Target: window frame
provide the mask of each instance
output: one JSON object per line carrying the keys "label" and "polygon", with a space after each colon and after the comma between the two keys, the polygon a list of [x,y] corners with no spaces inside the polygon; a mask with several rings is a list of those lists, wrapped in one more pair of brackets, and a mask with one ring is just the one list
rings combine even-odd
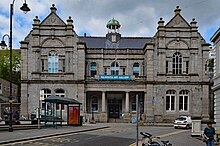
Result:
{"label": "window frame", "polygon": [[97,75],[97,63],[95,62],[91,62],[90,65],[90,76],[95,77],[93,76]]}
{"label": "window frame", "polygon": [[[44,91],[43,93],[44,99],[45,99],[50,96],[52,95],[52,93],[50,89],[40,89]],[[51,110],[51,108],[48,108],[46,107],[50,105],[46,105],[44,101],[41,101],[41,109],[47,110],[45,109],[49,110],[47,109]],[[44,92],[47,91],[46,93]],[[49,91],[49,92],[48,93],[48,91]]]}
{"label": "window frame", "polygon": [[[189,110],[189,91],[187,90],[181,90],[179,93],[179,111],[182,112],[188,112]],[[180,104],[181,99],[180,101],[181,97],[182,99],[183,104],[182,102],[182,108],[183,108],[181,111],[180,106],[181,102]],[[187,98],[187,102],[185,103],[185,98]],[[186,109],[185,109],[185,104],[186,104],[187,111]]]}
{"label": "window frame", "polygon": [[[176,110],[176,91],[174,90],[169,90],[166,92],[166,96],[165,107],[167,112],[175,112]],[[173,104],[172,103],[172,97],[174,97],[174,101]],[[167,109],[167,105],[169,104],[169,109]],[[168,99],[169,99],[169,103],[167,104]],[[172,105],[173,105],[173,111],[172,109]]]}
{"label": "window frame", "polygon": [[183,61],[182,54],[178,52],[177,52],[173,54],[172,61],[172,73],[176,75],[181,75],[182,74],[182,70],[183,66],[182,67]]}
{"label": "window frame", "polygon": [[[55,92],[55,96],[56,96],[60,97],[65,98],[65,90],[61,89],[57,89]],[[65,110],[64,105],[64,104],[59,105],[61,104],[57,105],[56,106],[56,110],[60,110],[60,106],[61,106],[61,110],[64,111]],[[63,92],[58,92],[58,91],[62,91]]]}
{"label": "window frame", "polygon": [[[136,63],[133,64],[133,75],[138,76],[140,76],[140,64],[136,62]],[[138,67],[136,66],[134,65],[138,65]]]}
{"label": "window frame", "polygon": [[59,61],[57,52],[55,51],[50,51],[48,57],[48,73],[58,73],[58,68],[59,64],[58,60]]}
{"label": "window frame", "polygon": [[113,62],[112,63],[110,68],[111,70],[111,75],[119,75],[119,71],[120,69],[119,64],[115,61]]}
{"label": "window frame", "polygon": [[[98,112],[99,108],[99,104],[98,106],[99,103],[98,98],[97,96],[92,96],[91,99],[91,112]],[[96,109],[94,111],[94,107],[95,105]]]}

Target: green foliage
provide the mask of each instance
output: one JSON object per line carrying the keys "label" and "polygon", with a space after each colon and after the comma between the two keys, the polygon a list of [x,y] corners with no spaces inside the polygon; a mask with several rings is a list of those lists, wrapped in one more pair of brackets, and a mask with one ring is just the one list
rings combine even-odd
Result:
{"label": "green foliage", "polygon": [[[10,51],[7,49],[3,50],[0,50],[0,78],[4,79],[9,81],[10,79]],[[21,74],[20,70],[21,64],[21,57],[18,51],[12,50],[12,81],[13,83],[18,85],[20,88],[20,78]]]}

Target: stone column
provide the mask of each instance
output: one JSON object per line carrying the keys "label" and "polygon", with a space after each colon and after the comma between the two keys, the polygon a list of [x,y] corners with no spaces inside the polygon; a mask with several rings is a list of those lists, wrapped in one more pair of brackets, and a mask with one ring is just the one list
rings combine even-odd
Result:
{"label": "stone column", "polygon": [[126,92],[125,106],[125,112],[128,113],[129,113],[129,92]]}
{"label": "stone column", "polygon": [[102,93],[102,112],[106,112],[106,103],[105,105],[106,101],[105,92],[104,90]]}

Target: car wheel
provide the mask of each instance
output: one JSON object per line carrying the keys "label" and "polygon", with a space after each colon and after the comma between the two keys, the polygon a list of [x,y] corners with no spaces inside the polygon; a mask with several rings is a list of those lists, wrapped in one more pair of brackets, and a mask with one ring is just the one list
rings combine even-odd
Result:
{"label": "car wheel", "polygon": [[174,128],[177,129],[179,128],[175,126]]}

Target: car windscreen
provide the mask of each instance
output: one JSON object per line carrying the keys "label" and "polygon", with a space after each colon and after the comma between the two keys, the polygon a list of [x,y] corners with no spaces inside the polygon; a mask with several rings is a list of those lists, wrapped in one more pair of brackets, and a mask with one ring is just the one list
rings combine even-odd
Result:
{"label": "car windscreen", "polygon": [[187,119],[183,117],[179,117],[175,120],[183,121]]}

